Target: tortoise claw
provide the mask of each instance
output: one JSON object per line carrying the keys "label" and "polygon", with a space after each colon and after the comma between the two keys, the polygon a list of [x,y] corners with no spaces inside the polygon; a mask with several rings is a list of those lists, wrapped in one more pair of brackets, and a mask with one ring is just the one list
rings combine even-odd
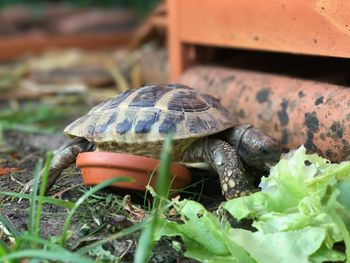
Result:
{"label": "tortoise claw", "polygon": [[30,193],[33,191],[34,179],[32,179],[25,184],[24,185],[20,192],[21,194]]}
{"label": "tortoise claw", "polygon": [[[31,179],[31,180],[24,184],[23,188],[21,189],[19,193],[22,194],[28,194],[32,192],[33,191],[34,179]],[[18,203],[21,202],[22,198],[23,197],[19,198]]]}

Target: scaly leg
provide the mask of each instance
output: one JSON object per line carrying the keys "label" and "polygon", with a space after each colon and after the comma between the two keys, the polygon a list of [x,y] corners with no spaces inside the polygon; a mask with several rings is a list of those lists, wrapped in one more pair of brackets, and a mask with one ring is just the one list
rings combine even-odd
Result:
{"label": "scaly leg", "polygon": [[[52,160],[50,166],[46,190],[47,191],[52,187],[59,177],[64,169],[65,169],[75,162],[77,156],[80,152],[84,152],[93,151],[95,147],[95,145],[87,140],[83,138],[78,137],[73,139],[64,145],[59,148],[58,150],[54,151]],[[27,183],[24,187],[21,192],[27,192],[29,189],[31,192],[34,181],[33,179]],[[42,170],[39,175],[41,181]]]}
{"label": "scaly leg", "polygon": [[219,175],[222,192],[226,199],[230,199],[246,195],[252,192],[252,187],[247,178],[243,166],[235,149],[229,144],[222,140],[214,138],[204,138],[194,142],[184,154],[183,161],[186,162],[204,161],[211,165],[212,167]]}

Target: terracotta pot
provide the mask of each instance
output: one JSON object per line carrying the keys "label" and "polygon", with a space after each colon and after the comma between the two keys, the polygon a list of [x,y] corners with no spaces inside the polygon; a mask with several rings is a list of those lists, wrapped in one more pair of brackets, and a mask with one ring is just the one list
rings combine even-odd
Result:
{"label": "terracotta pot", "polygon": [[295,148],[303,144],[311,152],[316,152],[329,159],[336,162],[350,159],[350,90],[344,87],[318,82],[301,80],[299,79],[249,71],[210,66],[198,66],[187,70],[181,77],[179,81],[203,92],[211,94],[219,98],[224,106],[232,110],[242,124],[249,123],[262,130],[276,139],[289,148]]}
{"label": "terracotta pot", "polygon": [[[116,177],[130,177],[134,179],[134,182],[124,182],[116,183],[111,185],[120,188],[125,188],[135,190],[145,191],[148,183],[153,187],[157,173],[157,168],[159,165],[160,161],[155,159],[140,156],[108,152],[85,152],[79,154],[76,161],[77,167],[81,170],[83,178],[85,184],[90,185],[101,183],[103,181]],[[173,163],[171,166],[171,174],[173,178],[170,179],[171,183],[171,189],[180,189],[191,183],[191,173],[185,166],[178,163]]]}

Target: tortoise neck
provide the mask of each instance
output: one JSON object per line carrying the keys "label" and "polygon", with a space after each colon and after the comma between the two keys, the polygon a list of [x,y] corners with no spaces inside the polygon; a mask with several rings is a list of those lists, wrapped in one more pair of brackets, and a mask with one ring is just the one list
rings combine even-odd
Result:
{"label": "tortoise neck", "polygon": [[241,125],[234,128],[233,135],[234,144],[237,151],[239,152],[239,149],[241,145],[243,138],[246,132],[254,126],[251,125]]}

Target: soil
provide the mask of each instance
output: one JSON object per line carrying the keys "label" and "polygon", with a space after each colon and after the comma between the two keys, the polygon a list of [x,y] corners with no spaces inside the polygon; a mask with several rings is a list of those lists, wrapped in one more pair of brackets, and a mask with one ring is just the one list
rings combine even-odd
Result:
{"label": "soil", "polygon": [[[133,224],[129,214],[121,206],[125,194],[130,194],[133,205],[142,204],[144,199],[144,193],[130,192],[123,193],[114,189],[108,189],[99,192],[80,207],[73,220],[71,228],[72,234],[66,245],[67,249],[74,250],[93,241],[105,238],[115,232]],[[0,148],[0,167],[16,168],[16,170],[0,176],[0,191],[7,192],[21,192],[24,184],[32,179],[36,163],[41,159],[45,158],[47,151],[55,150],[67,140],[60,130],[54,135],[38,134],[12,131],[4,133],[4,141]],[[48,194],[65,200],[75,201],[89,188],[83,185],[80,171],[74,166],[65,170],[62,176]],[[0,195],[0,214],[9,219],[18,231],[26,231],[28,226],[29,201],[25,199],[19,200],[15,198]],[[54,205],[44,204],[40,228],[42,238],[51,239],[60,236],[67,213],[67,209]],[[137,234],[107,243],[102,249],[92,252],[95,257],[103,255],[108,258],[109,252],[117,257],[122,255],[122,262],[132,262],[138,238]],[[200,176],[195,174],[195,183],[189,191],[196,193],[205,193],[208,199],[202,198],[208,207],[216,207],[222,201],[217,177],[209,177],[209,180],[201,180]],[[151,262],[194,262],[184,258],[181,253],[172,248],[171,240],[162,239],[157,244],[153,251]],[[70,116],[70,120],[64,120],[60,125],[62,129],[76,116]]]}

